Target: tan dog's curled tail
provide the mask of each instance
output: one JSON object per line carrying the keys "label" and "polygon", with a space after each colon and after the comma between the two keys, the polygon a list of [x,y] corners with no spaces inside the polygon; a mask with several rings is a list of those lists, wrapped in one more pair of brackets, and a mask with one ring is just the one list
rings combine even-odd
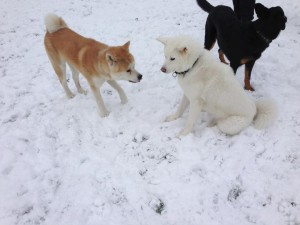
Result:
{"label": "tan dog's curled tail", "polygon": [[263,129],[269,126],[274,123],[274,122],[278,116],[278,112],[277,107],[274,101],[266,99],[262,99],[255,102],[256,107],[257,111],[256,115],[254,119],[254,127],[257,129]]}
{"label": "tan dog's curled tail", "polygon": [[44,20],[47,31],[47,32],[52,33],[53,33],[59,30],[60,29],[68,27],[64,20],[60,17],[54,14],[47,14]]}

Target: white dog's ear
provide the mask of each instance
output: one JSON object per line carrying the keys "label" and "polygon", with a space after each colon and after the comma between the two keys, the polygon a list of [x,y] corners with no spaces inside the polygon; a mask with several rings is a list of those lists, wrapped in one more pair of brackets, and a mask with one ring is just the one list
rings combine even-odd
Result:
{"label": "white dog's ear", "polygon": [[130,42],[131,41],[129,41],[125,43],[122,47],[126,49],[127,50],[129,50]]}
{"label": "white dog's ear", "polygon": [[187,47],[182,47],[177,50],[182,54],[187,54],[188,50]]}
{"label": "white dog's ear", "polygon": [[166,45],[167,43],[167,38],[165,37],[159,37],[155,40],[157,40],[163,44]]}
{"label": "white dog's ear", "polygon": [[111,66],[116,62],[113,57],[110,53],[107,53],[106,55],[106,59],[109,65]]}

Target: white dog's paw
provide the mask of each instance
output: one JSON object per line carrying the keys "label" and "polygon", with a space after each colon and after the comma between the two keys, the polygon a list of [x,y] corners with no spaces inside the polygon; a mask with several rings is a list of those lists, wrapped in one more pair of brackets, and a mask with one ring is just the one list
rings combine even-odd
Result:
{"label": "white dog's paw", "polygon": [[214,119],[210,121],[207,125],[207,127],[213,127],[217,125],[217,121]]}
{"label": "white dog's paw", "polygon": [[109,111],[105,111],[103,112],[99,112],[100,117],[105,118],[103,117],[107,117],[110,113]]}
{"label": "white dog's paw", "polygon": [[188,135],[191,131],[186,129],[184,129],[179,133],[178,133],[176,137],[179,137],[177,138]]}
{"label": "white dog's paw", "polygon": [[165,122],[170,122],[175,120],[179,118],[178,117],[177,115],[169,115],[171,116],[167,116],[164,121]]}

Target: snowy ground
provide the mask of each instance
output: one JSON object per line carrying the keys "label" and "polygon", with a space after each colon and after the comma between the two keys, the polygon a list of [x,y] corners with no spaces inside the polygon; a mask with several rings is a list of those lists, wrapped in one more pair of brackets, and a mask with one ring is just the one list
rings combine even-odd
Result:
{"label": "snowy ground", "polygon": [[[265,52],[255,66],[253,73],[253,84],[257,91],[249,94],[255,98],[268,97],[275,99],[280,107],[280,114],[276,124],[262,132],[250,127],[237,136],[230,137],[220,133],[216,127],[207,128],[209,116],[205,114],[203,120],[198,122],[194,132],[181,140],[174,137],[186,122],[187,113],[179,120],[169,123],[162,123],[163,119],[175,110],[182,92],[173,77],[161,73],[160,68],[163,62],[163,46],[154,39],[161,35],[189,34],[203,42],[206,15],[194,1],[164,0],[143,1],[139,0],[118,1],[114,0],[101,1],[91,0],[48,0],[42,1],[2,0],[0,14],[0,209],[0,225],[54,224],[59,225],[196,225],[200,224],[221,225],[300,225],[300,219],[300,78],[299,59],[300,35],[299,0],[269,0],[259,1],[269,6],[282,5],[288,18],[287,27]],[[106,84],[101,90],[105,103],[111,114],[105,119],[100,118],[91,91],[85,96],[78,94],[71,100],[67,99],[49,62],[43,46],[44,27],[43,20],[45,13],[53,12],[63,17],[72,29],[84,35],[112,45],[120,45],[131,39],[131,50],[135,57],[138,70],[145,76],[140,84],[120,82],[128,96],[129,103],[122,106],[116,93]],[[212,4],[231,4],[229,0],[210,0]],[[243,82],[243,69],[239,69],[237,79]],[[89,90],[86,81],[82,78],[82,85]],[[75,85],[70,81],[70,88],[75,92]],[[217,58],[215,46],[213,53]]]}

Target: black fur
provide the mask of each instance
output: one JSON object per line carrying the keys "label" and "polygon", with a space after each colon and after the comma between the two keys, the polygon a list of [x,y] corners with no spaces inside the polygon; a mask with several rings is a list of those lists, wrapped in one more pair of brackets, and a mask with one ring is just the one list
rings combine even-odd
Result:
{"label": "black fur", "polygon": [[[209,13],[206,23],[205,32],[205,48],[210,50],[213,46],[216,40],[220,48],[224,53],[230,62],[230,65],[236,74],[236,72],[239,66],[243,64],[241,60],[247,61],[245,64],[245,74],[248,73],[247,77],[249,80],[249,84],[252,89],[250,82],[251,72],[256,60],[261,57],[262,52],[268,47],[270,42],[278,36],[281,30],[284,30],[287,19],[281,7],[280,6],[268,8],[259,3],[255,4],[255,9],[258,19],[255,21],[247,23],[241,23],[231,8],[226,6],[220,5],[215,7],[213,6],[205,0],[197,0],[198,5],[205,11]],[[244,88],[249,89],[249,86]]]}

